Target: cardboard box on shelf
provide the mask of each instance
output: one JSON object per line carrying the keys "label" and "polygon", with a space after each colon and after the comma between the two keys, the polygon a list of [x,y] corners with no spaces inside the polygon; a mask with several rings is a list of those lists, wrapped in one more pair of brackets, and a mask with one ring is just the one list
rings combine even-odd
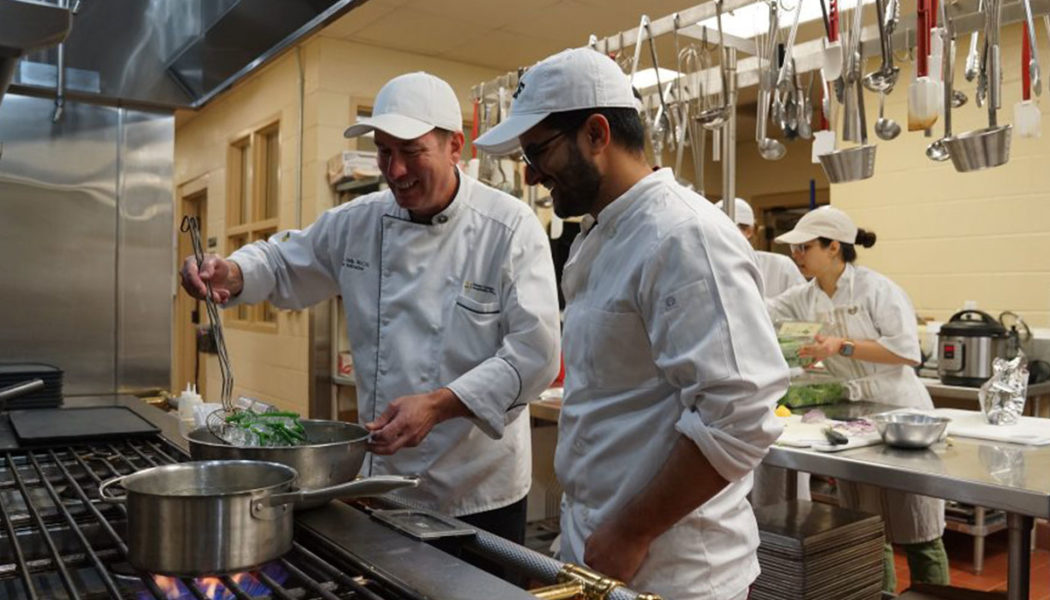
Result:
{"label": "cardboard box on shelf", "polygon": [[333,185],[339,182],[350,179],[360,179],[379,176],[380,172],[377,165],[376,152],[362,151],[354,151],[346,150],[330,158],[327,164],[327,172],[329,183]]}

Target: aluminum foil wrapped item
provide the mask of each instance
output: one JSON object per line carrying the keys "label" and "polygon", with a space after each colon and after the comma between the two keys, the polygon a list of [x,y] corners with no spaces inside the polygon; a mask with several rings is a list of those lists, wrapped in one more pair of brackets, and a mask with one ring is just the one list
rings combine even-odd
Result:
{"label": "aluminum foil wrapped item", "polygon": [[1011,425],[1017,423],[1024,409],[1029,374],[1027,367],[1027,361],[1023,353],[1019,353],[1017,357],[1009,360],[997,358],[993,361],[993,376],[982,385],[979,391],[979,399],[982,411],[989,423],[996,425]]}

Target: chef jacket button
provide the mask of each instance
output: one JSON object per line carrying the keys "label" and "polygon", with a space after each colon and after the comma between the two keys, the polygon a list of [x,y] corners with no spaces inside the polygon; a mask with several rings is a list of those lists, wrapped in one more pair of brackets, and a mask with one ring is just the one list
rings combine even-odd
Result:
{"label": "chef jacket button", "polygon": [[447,222],[448,220],[448,216],[446,215],[439,215],[435,217],[435,221],[439,224],[443,224]]}

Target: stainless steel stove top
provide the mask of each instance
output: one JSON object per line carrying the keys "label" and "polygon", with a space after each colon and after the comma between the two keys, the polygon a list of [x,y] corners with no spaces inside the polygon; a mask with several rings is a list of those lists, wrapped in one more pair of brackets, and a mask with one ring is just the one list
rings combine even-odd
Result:
{"label": "stainless steel stove top", "polygon": [[178,580],[135,571],[126,561],[124,506],[100,502],[97,491],[98,482],[112,476],[182,459],[180,451],[159,438],[145,441],[131,441],[31,450],[6,450],[0,460],[0,516],[4,525],[0,540],[0,597],[16,599],[113,598],[282,598],[300,600],[324,599],[331,600],[423,597],[395,582],[382,582],[370,574],[367,566],[341,555],[337,564],[322,555],[332,553],[321,545],[311,550],[298,540],[309,535],[301,532],[291,553],[256,570],[229,576]]}

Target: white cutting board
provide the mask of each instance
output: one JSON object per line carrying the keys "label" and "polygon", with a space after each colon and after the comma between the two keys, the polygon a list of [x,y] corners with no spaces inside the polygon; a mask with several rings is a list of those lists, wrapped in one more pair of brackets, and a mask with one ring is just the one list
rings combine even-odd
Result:
{"label": "white cutting board", "polygon": [[960,437],[969,437],[996,441],[1040,446],[1050,444],[1050,419],[1021,416],[1018,423],[1011,425],[995,425],[988,423],[982,412],[956,409],[933,409],[933,414],[950,418],[951,422],[947,425],[947,434]]}
{"label": "white cutting board", "polygon": [[839,422],[832,420],[825,420],[814,423],[803,423],[801,415],[792,415],[787,417],[778,417],[784,426],[783,432],[776,442],[779,445],[800,448],[809,448],[822,452],[835,452],[882,443],[881,437],[875,432],[863,435],[850,434],[839,429],[849,440],[848,444],[833,445],[828,442],[823,432],[824,427],[833,426]]}

